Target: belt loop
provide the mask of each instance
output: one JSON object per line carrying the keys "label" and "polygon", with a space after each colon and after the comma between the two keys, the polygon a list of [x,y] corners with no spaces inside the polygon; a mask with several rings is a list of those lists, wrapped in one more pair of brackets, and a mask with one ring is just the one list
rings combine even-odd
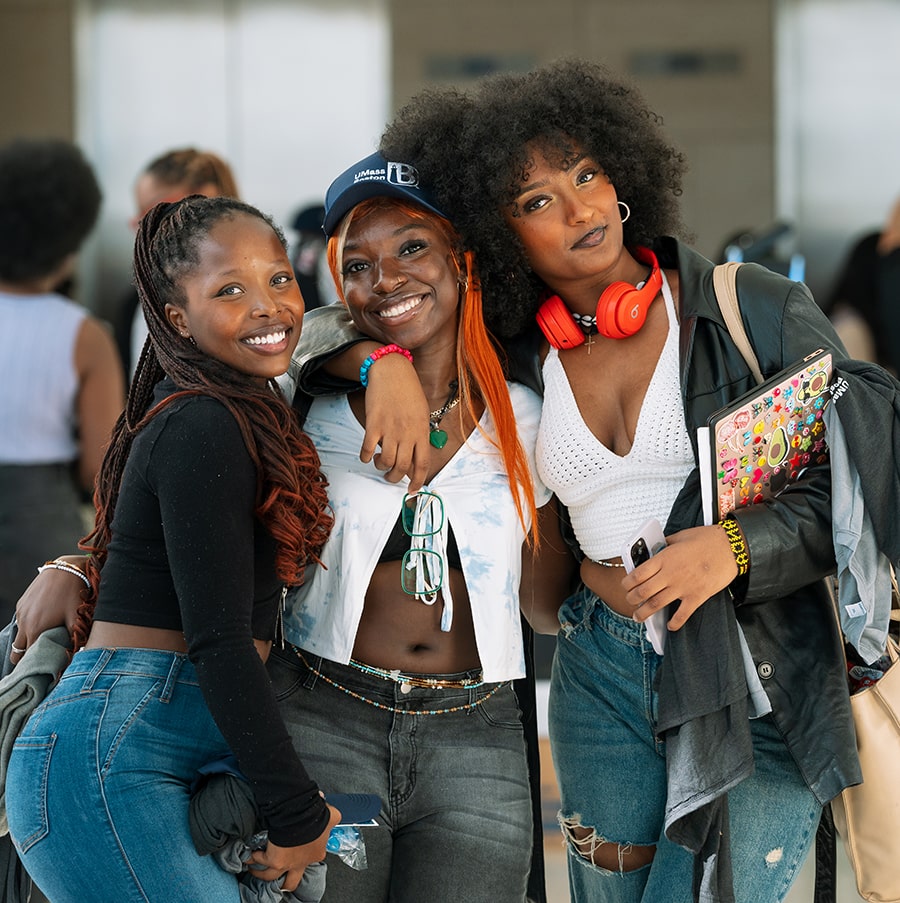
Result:
{"label": "belt loop", "polygon": [[167,703],[170,701],[174,691],[174,686],[182,666],[187,656],[183,653],[174,653],[172,661],[165,684],[160,695],[160,702]]}
{"label": "belt loop", "polygon": [[95,682],[107,665],[114,654],[115,650],[110,648],[103,648],[94,667],[89,673],[84,683],[81,688],[80,693],[88,693],[92,691]]}
{"label": "belt loop", "polygon": [[304,689],[311,690],[315,687],[318,680],[319,674],[322,668],[324,660],[322,656],[313,657],[312,665],[306,658],[302,651],[297,647],[289,644],[288,646],[293,652],[307,673],[301,682]]}

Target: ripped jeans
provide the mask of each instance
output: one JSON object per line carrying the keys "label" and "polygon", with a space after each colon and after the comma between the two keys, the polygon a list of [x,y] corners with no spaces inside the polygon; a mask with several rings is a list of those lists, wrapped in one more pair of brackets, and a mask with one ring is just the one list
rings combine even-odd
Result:
{"label": "ripped jeans", "polygon": [[[665,744],[654,737],[657,698],[653,686],[661,658],[653,651],[643,626],[613,611],[583,586],[560,609],[561,630],[553,665],[549,703],[549,732],[561,799],[560,821],[566,838],[569,881],[572,903],[692,903],[692,854],[664,837],[663,820],[666,795]],[[768,717],[751,721],[756,771],[728,794],[736,903],[775,903],[784,899],[811,847],[822,808],[804,782],[774,724]],[[600,868],[588,858],[606,844],[613,844],[613,869]]]}

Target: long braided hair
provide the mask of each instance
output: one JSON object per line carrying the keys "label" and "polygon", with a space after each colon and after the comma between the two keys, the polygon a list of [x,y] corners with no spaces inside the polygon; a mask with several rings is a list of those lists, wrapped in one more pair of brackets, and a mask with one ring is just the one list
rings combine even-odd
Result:
{"label": "long braided hair", "polygon": [[[135,241],[134,278],[149,332],[123,412],[115,427],[97,479],[94,502],[97,511],[94,529],[79,545],[90,554],[87,572],[94,590],[79,609],[73,638],[76,651],[86,641],[111,533],[111,526],[126,462],[136,434],[166,405],[188,394],[208,395],[220,401],[234,416],[257,472],[256,515],[277,542],[276,567],[279,578],[287,584],[301,583],[305,563],[317,560],[334,522],[327,503],[326,484],[313,443],[300,429],[295,414],[272,379],[264,385],[209,356],[179,334],[164,315],[167,302],[180,307],[186,303],[180,280],[200,266],[199,246],[217,223],[244,213],[268,222],[285,246],[284,236],[269,218],[253,207],[232,198],[191,196],[176,203],[156,205],[141,219]],[[180,390],[152,407],[154,386],[167,374]]]}

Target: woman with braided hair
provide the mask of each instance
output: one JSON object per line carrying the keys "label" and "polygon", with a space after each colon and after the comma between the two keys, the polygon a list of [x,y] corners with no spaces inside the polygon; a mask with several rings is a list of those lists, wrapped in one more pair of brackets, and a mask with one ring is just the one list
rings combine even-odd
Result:
{"label": "woman with braided hair", "polygon": [[[134,215],[130,222],[132,229],[136,229],[143,214],[161,202],[173,203],[189,195],[240,198],[238,184],[233,170],[223,158],[211,151],[192,147],[179,147],[161,153],[144,166],[135,180],[133,188]],[[148,333],[136,291],[131,285],[119,302],[115,326],[116,340],[127,374],[133,373]]]}
{"label": "woman with braided hair", "polygon": [[295,889],[307,864],[323,860],[326,838],[339,813],[327,806],[299,759],[281,717],[265,668],[286,588],[301,581],[304,563],[316,560],[332,525],[317,455],[273,380],[285,371],[298,339],[304,310],[281,234],[268,217],[235,199],[194,197],[154,207],[141,221],[135,244],[135,279],[151,334],[98,478],[96,527],[84,541],[91,592],[77,614],[75,656],[50,695],[28,721],[11,756],[6,792],[10,831],[27,871],[53,901],[196,900],[239,901],[237,880],[193,848],[187,814],[192,782],[198,769],[233,752],[250,784],[270,841],[251,858],[259,877]]}

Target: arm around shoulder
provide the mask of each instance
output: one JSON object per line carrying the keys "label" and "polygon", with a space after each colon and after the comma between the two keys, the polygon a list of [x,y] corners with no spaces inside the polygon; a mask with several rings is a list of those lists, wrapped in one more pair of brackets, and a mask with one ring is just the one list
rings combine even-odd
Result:
{"label": "arm around shoulder", "polygon": [[[292,365],[297,371],[297,383],[308,395],[338,394],[350,391],[359,386],[359,367],[363,360],[377,344],[357,329],[344,305],[338,304],[315,309],[304,315],[300,341],[293,356]],[[352,355],[347,354],[360,342],[366,343],[367,348]]]}

